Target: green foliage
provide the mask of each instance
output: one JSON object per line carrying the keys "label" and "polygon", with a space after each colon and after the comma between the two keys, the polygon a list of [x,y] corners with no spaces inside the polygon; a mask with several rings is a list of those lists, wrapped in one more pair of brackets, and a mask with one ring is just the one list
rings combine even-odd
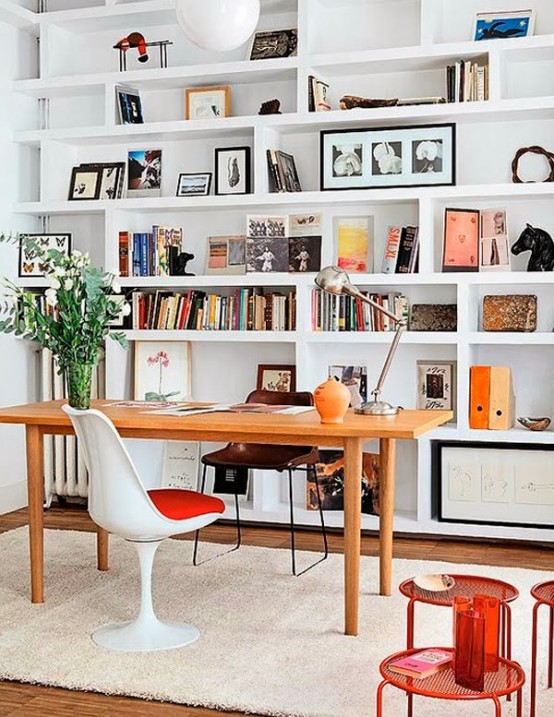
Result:
{"label": "green foliage", "polygon": [[127,340],[123,332],[110,331],[110,326],[122,311],[127,315],[130,311],[129,304],[115,295],[121,293],[113,274],[92,267],[88,255],[75,251],[68,256],[56,250],[44,250],[32,239],[24,235],[0,234],[0,242],[15,244],[21,242],[26,250],[34,252],[41,262],[49,287],[42,295],[23,289],[7,279],[3,281],[4,295],[0,301],[0,331],[36,341],[53,352],[57,358],[60,372],[64,371],[71,363],[95,364],[107,336],[113,339],[127,349]]}

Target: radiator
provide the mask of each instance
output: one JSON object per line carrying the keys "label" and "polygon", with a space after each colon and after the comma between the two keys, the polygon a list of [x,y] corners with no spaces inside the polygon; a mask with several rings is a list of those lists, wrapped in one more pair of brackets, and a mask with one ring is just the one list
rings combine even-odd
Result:
{"label": "radiator", "polygon": [[[48,508],[54,496],[87,498],[88,493],[88,476],[80,453],[77,449],[77,439],[73,436],[46,436],[44,438],[44,487],[45,503]],[[51,352],[47,349],[40,349],[40,399],[45,401],[62,399],[66,398],[66,393],[64,377],[58,374],[56,362]],[[97,368],[93,371],[92,398],[100,398],[104,397],[105,378],[104,373],[104,362],[100,361]]]}

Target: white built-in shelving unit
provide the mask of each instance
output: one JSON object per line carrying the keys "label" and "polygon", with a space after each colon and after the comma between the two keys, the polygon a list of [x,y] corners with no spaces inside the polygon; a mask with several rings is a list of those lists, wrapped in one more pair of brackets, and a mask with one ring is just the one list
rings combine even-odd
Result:
{"label": "white built-in shelving unit", "polygon": [[[405,333],[385,387],[385,398],[409,408],[415,405],[417,359],[457,360],[457,421],[415,442],[399,442],[396,530],[414,533],[553,540],[554,530],[437,522],[431,471],[431,441],[438,439],[554,444],[554,432],[534,433],[515,428],[504,433],[468,429],[469,366],[473,364],[510,364],[514,377],[518,415],[551,415],[553,410],[554,322],[553,274],[526,274],[526,256],[514,257],[511,273],[441,274],[443,219],[445,207],[505,207],[512,241],[529,221],[554,233],[554,184],[512,184],[510,165],[517,148],[536,144],[554,148],[554,6],[551,0],[531,0],[538,16],[534,37],[476,43],[471,40],[475,12],[520,8],[517,0],[263,0],[259,29],[299,28],[298,56],[290,58],[250,62],[246,46],[225,55],[198,50],[183,36],[176,24],[173,0],[47,0],[45,13],[35,13],[34,0],[0,0],[0,16],[40,39],[36,76],[18,78],[13,89],[40,102],[40,125],[20,127],[13,139],[25,148],[28,177],[14,211],[35,218],[37,230],[72,231],[76,248],[89,251],[94,261],[116,272],[118,265],[118,230],[146,231],[156,222],[183,226],[186,249],[193,252],[195,277],[123,278],[124,287],[161,288],[268,286],[297,291],[297,328],[291,332],[127,332],[131,342],[148,338],[192,341],[194,397],[209,400],[241,400],[253,386],[258,363],[296,363],[298,388],[312,389],[325,378],[330,364],[367,364],[370,386],[374,384],[393,336],[389,333],[313,333],[309,314],[313,276],[288,274],[236,276],[202,276],[208,235],[244,233],[247,213],[320,211],[323,215],[322,265],[334,262],[333,217],[371,215],[374,219],[374,266],[380,268],[388,224],[420,225],[420,274],[387,276],[377,273],[352,277],[363,289],[402,291],[412,303],[458,303],[458,331],[450,333]],[[319,192],[319,134],[321,129],[391,126],[455,121],[457,128],[457,186]],[[446,64],[487,54],[490,73],[489,100],[483,102],[308,113],[308,75],[320,75],[330,83],[335,101],[345,93],[373,97],[445,95]],[[128,149],[163,149],[162,198],[66,202],[71,168],[81,162],[126,160]],[[242,196],[174,197],[179,172],[212,171],[215,147],[250,145],[253,153],[253,194]],[[480,331],[480,307],[484,294],[533,293],[538,295],[538,332],[531,334],[493,334]],[[285,523],[288,519],[287,493],[274,475],[256,474],[244,512],[247,520]],[[232,117],[205,121],[184,120],[184,88],[227,83],[232,87]],[[168,69],[159,69],[155,55],[145,67],[128,58],[129,71],[120,74],[114,43],[134,29],[151,39],[171,39]],[[266,149],[279,148],[294,154],[304,192],[295,194],[269,194]],[[107,351],[107,393],[116,399],[132,396],[133,355],[110,345]],[[115,85],[126,84],[141,91],[145,124],[133,126],[117,125]],[[305,487],[300,479],[296,485],[297,518],[304,525],[316,524],[316,516],[305,509]],[[283,115],[258,116],[261,101],[280,98]],[[540,159],[531,157],[522,162],[522,172],[534,173]],[[373,516],[363,516],[363,527],[374,530],[379,522]],[[328,523],[340,526],[343,514],[329,513]]]}

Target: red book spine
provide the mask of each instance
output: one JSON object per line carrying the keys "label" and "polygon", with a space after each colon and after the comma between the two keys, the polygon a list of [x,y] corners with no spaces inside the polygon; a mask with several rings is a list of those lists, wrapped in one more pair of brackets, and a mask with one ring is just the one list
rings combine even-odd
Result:
{"label": "red book spine", "polygon": [[119,231],[119,275],[122,277],[129,277],[129,232],[125,231]]}

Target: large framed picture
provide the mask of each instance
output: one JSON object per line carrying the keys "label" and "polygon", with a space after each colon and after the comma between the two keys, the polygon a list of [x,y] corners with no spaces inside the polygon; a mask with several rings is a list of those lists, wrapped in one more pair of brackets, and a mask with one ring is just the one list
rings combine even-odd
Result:
{"label": "large framed picture", "polygon": [[355,189],[454,185],[456,178],[456,160],[455,123],[444,124],[378,128],[355,130],[323,130],[320,134],[320,190]]}
{"label": "large framed picture", "polygon": [[456,361],[430,360],[417,360],[417,389],[416,408],[423,410],[447,410],[455,412],[456,408]]}
{"label": "large framed picture", "polygon": [[44,270],[35,249],[30,246],[25,246],[25,239],[35,243],[39,249],[46,251],[51,250],[56,250],[68,256],[71,252],[71,233],[27,233],[21,236],[19,247],[19,259],[18,274],[20,278],[44,277]]}
{"label": "large framed picture", "polygon": [[176,401],[188,399],[191,391],[191,358],[190,343],[177,341],[135,341],[135,356],[134,399],[139,400],[164,402],[170,400]]}
{"label": "large framed picture", "polygon": [[211,86],[207,87],[187,88],[185,92],[185,115],[186,119],[209,119],[227,117],[231,115],[231,86]]}
{"label": "large framed picture", "polygon": [[481,12],[476,14],[473,38],[476,41],[527,37],[533,34],[535,21],[535,11],[531,9],[524,10],[489,12]]}
{"label": "large framed picture", "polygon": [[251,193],[251,150],[249,146],[243,147],[215,148],[215,195],[246,194]]}
{"label": "large framed picture", "polygon": [[256,388],[259,390],[264,390],[282,392],[296,391],[296,367],[293,365],[272,365],[260,364],[258,367]]}
{"label": "large framed picture", "polygon": [[440,522],[494,524],[554,529],[554,445],[544,444],[525,444],[433,441],[432,470],[436,513]]}
{"label": "large framed picture", "polygon": [[479,210],[445,208],[442,272],[467,272],[479,270],[480,216]]}

